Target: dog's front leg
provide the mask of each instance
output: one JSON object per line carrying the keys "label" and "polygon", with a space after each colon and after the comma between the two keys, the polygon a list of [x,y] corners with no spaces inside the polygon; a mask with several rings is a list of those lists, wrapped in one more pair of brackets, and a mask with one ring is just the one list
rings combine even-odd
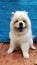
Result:
{"label": "dog's front leg", "polygon": [[29,52],[28,54],[29,50],[29,44],[27,43],[23,43],[22,42],[21,47],[23,54],[24,58],[29,58]]}
{"label": "dog's front leg", "polygon": [[15,43],[14,40],[10,40],[10,47],[7,52],[9,54],[13,52],[15,47]]}

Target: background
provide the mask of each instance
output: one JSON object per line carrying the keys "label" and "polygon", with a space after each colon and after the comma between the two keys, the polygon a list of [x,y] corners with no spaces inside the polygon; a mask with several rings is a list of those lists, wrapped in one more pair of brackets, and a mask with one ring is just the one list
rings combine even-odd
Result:
{"label": "background", "polygon": [[32,27],[32,31],[33,35],[35,35],[36,38],[37,36],[37,0],[0,0],[0,42],[9,42],[9,35],[10,27],[11,15],[12,17],[11,13],[12,11],[16,12],[14,11],[19,10],[23,11],[24,10],[29,12],[29,16],[31,20]]}

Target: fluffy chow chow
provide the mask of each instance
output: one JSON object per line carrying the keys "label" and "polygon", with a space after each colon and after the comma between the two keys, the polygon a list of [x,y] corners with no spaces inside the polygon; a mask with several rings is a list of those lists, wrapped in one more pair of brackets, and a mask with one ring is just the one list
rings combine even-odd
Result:
{"label": "fluffy chow chow", "polygon": [[19,46],[21,48],[24,58],[29,58],[29,48],[35,49],[34,45],[33,47],[32,33],[31,28],[31,24],[30,20],[28,16],[28,12],[22,11],[17,11],[14,13],[13,11],[12,14],[13,15],[10,23],[10,31],[9,35],[10,39],[10,47],[8,51],[6,52],[9,54],[13,52],[16,48],[17,47]]}

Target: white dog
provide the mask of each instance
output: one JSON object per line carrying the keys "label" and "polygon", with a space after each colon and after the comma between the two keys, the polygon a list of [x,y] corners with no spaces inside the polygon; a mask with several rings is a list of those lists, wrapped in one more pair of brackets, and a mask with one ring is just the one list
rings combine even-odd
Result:
{"label": "white dog", "polygon": [[10,39],[10,47],[8,51],[7,52],[8,54],[12,53],[17,46],[19,46],[21,49],[23,53],[24,58],[29,58],[29,48],[35,49],[34,45],[33,47],[32,33],[31,28],[31,24],[30,20],[28,16],[28,12],[22,11],[17,11],[14,13],[13,11],[12,15],[13,13],[13,16],[11,20],[10,27],[10,31],[9,35]]}

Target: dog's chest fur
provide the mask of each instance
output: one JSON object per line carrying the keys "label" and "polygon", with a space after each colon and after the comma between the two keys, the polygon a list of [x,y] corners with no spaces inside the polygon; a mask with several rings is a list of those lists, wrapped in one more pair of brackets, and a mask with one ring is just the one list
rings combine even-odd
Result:
{"label": "dog's chest fur", "polygon": [[10,37],[13,37],[10,39],[13,39],[16,43],[17,41],[19,45],[20,44],[23,42],[28,42],[30,40],[27,40],[31,37],[28,36],[32,34],[30,32],[32,31],[28,30],[26,34],[22,35],[18,35],[20,36],[13,34],[15,33],[10,32]]}

